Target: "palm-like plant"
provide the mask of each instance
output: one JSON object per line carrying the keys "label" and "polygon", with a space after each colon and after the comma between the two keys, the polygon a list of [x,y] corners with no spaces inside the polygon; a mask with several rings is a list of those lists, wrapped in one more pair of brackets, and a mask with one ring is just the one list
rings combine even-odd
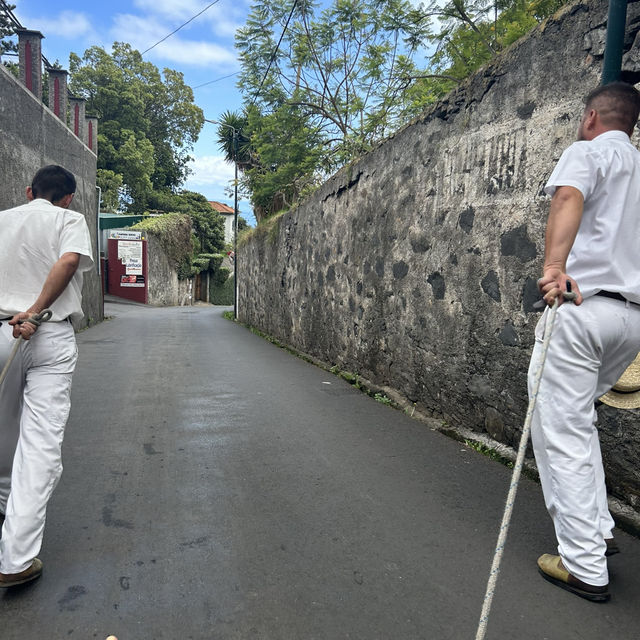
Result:
{"label": "palm-like plant", "polygon": [[[248,123],[248,119],[246,114],[229,111],[225,111],[221,115],[218,121],[217,140],[219,147],[224,151],[226,160],[230,162],[237,162],[239,170],[244,171],[253,166],[250,138],[246,132]],[[236,143],[237,145],[237,158],[236,155]]]}

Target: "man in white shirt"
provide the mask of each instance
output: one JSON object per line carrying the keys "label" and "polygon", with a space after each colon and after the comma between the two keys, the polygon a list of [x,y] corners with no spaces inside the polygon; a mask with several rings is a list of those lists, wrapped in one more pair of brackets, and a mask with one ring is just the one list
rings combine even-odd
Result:
{"label": "man in white shirt", "polygon": [[[83,215],[69,210],[76,188],[75,176],[60,166],[50,165],[38,171],[26,193],[28,204],[0,212],[0,369],[4,367],[16,338],[24,338],[0,391],[0,587],[9,587],[31,581],[41,575],[42,563],[36,556],[41,547],[48,501],[61,475],[61,446],[70,408],[71,381],[77,358],[75,335],[70,319],[82,318],[81,299],[82,273],[93,265],[90,235]],[[53,313],[50,321],[37,327],[26,320],[48,307]]]}
{"label": "man in white shirt", "polygon": [[[543,554],[537,562],[543,578],[590,601],[609,600],[607,556],[619,552],[612,533],[614,523],[608,510],[603,467],[597,430],[594,401],[611,388],[640,351],[640,153],[630,142],[640,111],[640,93],[628,83],[614,83],[597,88],[588,96],[578,132],[578,140],[564,152],[544,189],[552,198],[546,232],[543,277],[537,283],[549,307],[557,299],[562,306],[558,309],[532,423],[532,440],[546,505],[554,523],[558,544],[558,555]],[[536,340],[529,371],[530,394],[549,314],[548,308],[536,327]],[[577,296],[575,304],[562,304],[568,282]]]}

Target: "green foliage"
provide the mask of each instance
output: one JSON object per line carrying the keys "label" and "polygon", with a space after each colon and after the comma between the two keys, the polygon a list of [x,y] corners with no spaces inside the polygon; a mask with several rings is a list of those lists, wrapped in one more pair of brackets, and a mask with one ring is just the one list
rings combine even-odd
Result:
{"label": "green foliage", "polygon": [[[0,57],[6,53],[17,53],[18,48],[14,39],[10,39],[15,33],[15,28],[9,19],[6,12],[3,7],[0,7]],[[15,5],[7,4],[8,9],[12,11],[16,8]],[[15,67],[17,65],[11,65]]]}
{"label": "green foliage", "polygon": [[152,63],[144,61],[140,53],[124,43],[114,43],[111,55],[97,45],[86,50],[82,59],[74,53],[70,54],[71,91],[87,99],[87,110],[97,114],[101,122],[98,138],[99,149],[98,168],[123,177],[119,204],[134,212],[143,212],[154,190],[174,190],[181,185],[186,177],[189,154],[203,125],[204,117],[201,109],[194,104],[192,90],[184,82],[182,74],[169,68],[160,72]]}
{"label": "green foliage", "polygon": [[245,171],[246,183],[252,195],[252,202],[257,218],[267,216],[289,207],[298,199],[311,191],[318,182],[319,176],[316,171],[322,153],[321,140],[318,131],[309,129],[301,115],[299,107],[284,104],[271,113],[263,116],[254,110],[249,118],[248,127],[258,163]]}
{"label": "green foliage", "polygon": [[218,125],[217,136],[217,141],[219,146],[224,153],[228,162],[235,162],[237,159],[239,170],[243,171],[252,165],[250,137],[247,134],[247,115],[227,110],[221,114]]}
{"label": "green foliage", "polygon": [[514,468],[514,463],[494,449],[482,443],[473,440],[465,439],[464,444],[470,448],[493,460],[497,461],[509,468]]}
{"label": "green foliage", "polygon": [[206,259],[208,262],[207,266],[207,270],[212,271],[212,272],[218,270],[221,266],[224,256],[223,254],[202,253],[197,256],[202,259]]}
{"label": "green foliage", "polygon": [[157,237],[170,263],[178,271],[178,278],[192,276],[191,261],[193,250],[192,235],[191,231],[192,223],[188,215],[180,213],[170,213],[160,216],[147,218],[132,226],[132,230],[143,230]]}
{"label": "green foliage", "polygon": [[199,256],[192,259],[192,266],[197,269],[198,272],[205,271],[209,270],[210,263],[210,259]]}
{"label": "green foliage", "polygon": [[[255,0],[245,26],[237,32],[236,43],[243,70],[239,84],[246,100],[244,112],[223,114],[217,138],[229,161],[234,159],[234,130],[239,132],[238,166],[242,173],[241,187],[249,193],[258,221],[294,203],[337,168],[348,163],[432,103],[440,99],[457,84],[563,5],[563,0],[492,0],[432,0],[428,7],[404,0],[333,0],[322,7],[310,0],[298,2],[275,59],[271,58],[292,6],[288,0]],[[418,54],[423,54],[429,45],[433,52],[425,68],[418,68]]]}
{"label": "green foliage", "polygon": [[560,0],[492,0],[451,0],[443,6],[438,0],[433,0],[429,10],[438,15],[441,28],[430,38],[437,47],[436,52],[431,61],[432,68],[435,72],[461,80],[468,76],[493,57],[528,32],[539,23],[554,13],[567,2]]}
{"label": "green foliage", "polygon": [[392,404],[392,401],[385,394],[379,393],[375,393],[373,397],[376,401],[380,403],[388,406]]}
{"label": "green foliage", "polygon": [[231,274],[231,270],[225,267],[219,267],[213,271],[212,282],[214,286],[219,286],[225,284],[229,278]]}
{"label": "green foliage", "polygon": [[100,187],[102,200],[101,210],[108,212],[116,213],[119,209],[120,203],[120,193],[123,183],[123,178],[122,174],[117,174],[113,171],[105,169],[97,169],[97,185]]}
{"label": "green foliage", "polygon": [[[222,272],[226,272],[226,278],[221,282],[218,281],[223,277],[223,273],[216,277],[216,273],[210,282],[209,298],[211,303],[215,305],[224,305],[226,306],[234,304],[234,280],[233,276],[229,277],[229,270],[224,268],[219,270]],[[233,312],[230,319],[233,319]]]}
{"label": "green foliage", "polygon": [[[233,119],[250,142],[250,148],[243,151],[244,183],[249,192],[258,220],[277,211],[303,196],[329,173],[363,151],[394,128],[405,116],[405,102],[402,97],[408,85],[407,75],[415,74],[414,57],[428,33],[428,27],[423,15],[407,0],[337,0],[322,10],[308,0],[298,3],[277,55],[266,75],[276,43],[291,9],[289,0],[257,0],[244,27],[237,32],[236,42],[242,65],[241,85],[247,106],[243,114],[226,114],[228,122]],[[219,133],[229,158],[228,131]],[[262,85],[260,96],[255,94]]]}
{"label": "green foliage", "polygon": [[205,197],[201,194],[189,191],[183,191],[177,194],[166,191],[154,191],[149,194],[148,199],[149,210],[159,212],[176,212],[188,214],[192,219],[197,249],[202,253],[218,253],[224,248],[224,221],[221,215],[213,209]]}

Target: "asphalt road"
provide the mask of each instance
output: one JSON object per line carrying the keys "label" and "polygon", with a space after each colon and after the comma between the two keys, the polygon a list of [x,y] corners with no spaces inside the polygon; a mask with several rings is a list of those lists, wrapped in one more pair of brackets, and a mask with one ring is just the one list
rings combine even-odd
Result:
{"label": "asphalt road", "polygon": [[[221,317],[221,308],[205,307],[159,309],[111,303],[106,310],[115,317],[78,335],[80,354],[64,451],[65,474],[50,504],[43,550],[44,574],[36,583],[0,593],[0,639],[5,640],[103,640],[112,633],[120,640],[334,640],[474,640],[511,471],[355,390],[345,382],[293,356]],[[640,636],[640,541],[618,531],[621,554],[610,559],[612,600],[606,604],[588,603],[540,579],[534,562],[541,553],[555,551],[554,537],[538,485],[522,479],[486,639],[547,640],[637,640]]]}

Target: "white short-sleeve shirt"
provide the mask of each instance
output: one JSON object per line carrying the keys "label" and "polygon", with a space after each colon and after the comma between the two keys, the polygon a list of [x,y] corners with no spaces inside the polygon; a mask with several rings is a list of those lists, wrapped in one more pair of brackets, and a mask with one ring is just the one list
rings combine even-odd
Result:
{"label": "white short-sleeve shirt", "polygon": [[60,321],[67,318],[80,319],[84,316],[81,308],[83,272],[91,268],[93,264],[91,241],[89,231],[84,216],[79,213],[55,206],[46,200],[38,198],[24,205],[0,212],[0,317],[7,317],[26,310],[35,302],[52,267],[64,253],[73,252],[80,254],[80,264],[70,283],[59,297],[51,306],[53,321]]}
{"label": "white short-sleeve shirt", "polygon": [[632,144],[627,133],[616,130],[606,132],[589,141],[575,142],[563,153],[545,188],[546,194],[553,195],[557,187],[570,186],[579,190],[584,198],[584,209],[577,235],[567,261],[567,273],[576,280],[584,297],[592,296],[601,290],[619,292],[630,301],[640,303],[640,153]]}

